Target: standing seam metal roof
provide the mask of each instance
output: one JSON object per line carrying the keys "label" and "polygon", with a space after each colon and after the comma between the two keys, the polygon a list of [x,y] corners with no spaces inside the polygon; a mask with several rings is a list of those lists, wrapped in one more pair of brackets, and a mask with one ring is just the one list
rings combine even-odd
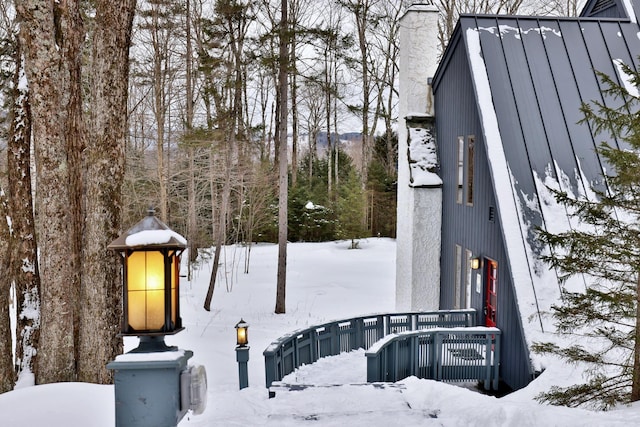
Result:
{"label": "standing seam metal roof", "polygon": [[[511,178],[509,194],[496,194],[502,226],[515,220],[503,217],[514,209],[502,209],[500,205],[515,204],[521,236],[510,236],[504,230],[507,250],[515,248],[527,258],[530,281],[537,304],[540,293],[539,261],[534,254],[544,249],[538,246],[535,234],[536,225],[552,230],[570,227],[572,219],[566,215],[558,215],[559,210],[551,205],[547,184],[574,194],[589,197],[592,188],[604,190],[602,174],[608,168],[595,149],[603,140],[618,145],[606,135],[594,135],[588,125],[577,123],[582,118],[581,105],[595,100],[613,108],[619,108],[623,102],[602,94],[603,86],[595,71],[605,73],[615,82],[623,84],[614,61],[619,60],[637,70],[640,51],[640,29],[634,18],[572,18],[463,15],[433,81],[434,92],[438,92],[438,84],[449,64],[448,59],[456,48],[465,48],[473,75],[473,45],[478,42],[490,89],[491,99],[479,99],[478,78],[474,80],[478,110],[482,116],[488,106],[493,108],[508,171],[494,170],[506,163],[489,159],[495,191],[505,190],[505,184],[495,181],[508,172]],[[487,146],[495,142],[486,140],[492,133],[484,121],[484,138]],[[512,264],[512,271],[522,268]],[[514,276],[516,287],[521,286]],[[510,253],[511,263],[516,262]]]}

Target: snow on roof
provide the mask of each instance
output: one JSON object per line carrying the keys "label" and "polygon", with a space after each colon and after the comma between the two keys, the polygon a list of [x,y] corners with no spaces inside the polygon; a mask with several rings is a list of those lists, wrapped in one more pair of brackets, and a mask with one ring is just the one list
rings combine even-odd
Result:
{"label": "snow on roof", "polygon": [[510,261],[512,278],[517,287],[517,299],[522,318],[534,328],[542,332],[543,327],[538,308],[538,304],[529,261],[531,249],[526,244],[526,232],[520,222],[522,207],[515,195],[516,194],[514,178],[508,165],[498,124],[498,119],[494,108],[489,80],[480,45],[479,30],[470,28],[466,32],[467,46],[472,75],[487,149],[487,157],[490,163],[502,228],[505,239],[505,248]]}
{"label": "snow on roof", "polygon": [[129,248],[158,245],[174,248],[186,248],[187,242],[183,236],[172,230],[165,224],[155,216],[153,210],[149,210],[148,215],[107,246],[110,249],[121,251]]}
{"label": "snow on roof", "polygon": [[169,243],[172,237],[173,238],[183,245],[188,244],[185,238],[179,234],[171,230],[144,230],[127,236],[125,240],[126,245],[131,247],[144,246]]}
{"label": "snow on roof", "polygon": [[638,88],[634,85],[632,79],[634,78],[626,72],[624,68],[624,62],[620,59],[613,59],[613,62],[616,68],[616,70],[621,81],[626,90],[631,96],[638,97],[639,95]]}
{"label": "snow on roof", "polygon": [[622,0],[622,4],[628,16],[632,23],[637,23],[637,19],[634,10],[631,0]]}
{"label": "snow on roof", "polygon": [[[540,334],[554,331],[553,319],[549,315],[552,305],[560,301],[560,285],[556,272],[540,260],[548,251],[537,239],[537,226],[555,233],[583,227],[564,206],[556,202],[552,189],[567,192],[570,197],[597,200],[593,187],[603,190],[603,173],[608,166],[595,150],[606,135],[594,135],[586,125],[579,122],[581,104],[595,100],[615,109],[621,102],[603,93],[596,71],[603,72],[624,86],[631,95],[638,96],[638,91],[623,68],[624,62],[637,70],[636,56],[640,50],[638,25],[627,21],[603,20],[582,21],[569,19],[467,16],[462,18],[460,28],[466,49],[503,236],[524,333],[528,344],[550,338]],[[572,277],[561,286],[573,291],[584,289],[587,277]],[[535,367],[538,356],[532,355]]]}

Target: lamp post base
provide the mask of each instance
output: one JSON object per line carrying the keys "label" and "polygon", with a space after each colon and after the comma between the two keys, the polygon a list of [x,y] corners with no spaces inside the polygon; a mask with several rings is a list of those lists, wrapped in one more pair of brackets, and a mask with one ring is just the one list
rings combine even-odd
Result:
{"label": "lamp post base", "polygon": [[155,352],[174,351],[178,350],[176,346],[167,346],[164,340],[163,334],[158,336],[139,336],[140,341],[139,346],[129,352],[132,353],[150,353]]}
{"label": "lamp post base", "polygon": [[181,375],[187,368],[187,360],[192,357],[193,353],[187,350],[178,350],[175,354],[154,352],[141,357],[140,352],[133,354],[127,353],[118,357],[107,365],[107,369],[114,370],[116,422],[116,427],[137,427],[160,426],[175,427],[189,409],[189,402],[183,402],[183,397],[181,391]]}
{"label": "lamp post base", "polygon": [[247,363],[249,359],[249,346],[242,346],[244,347],[237,346],[235,350],[236,350],[236,358],[238,363],[239,379],[239,387],[241,391],[244,388],[248,387],[248,370]]}

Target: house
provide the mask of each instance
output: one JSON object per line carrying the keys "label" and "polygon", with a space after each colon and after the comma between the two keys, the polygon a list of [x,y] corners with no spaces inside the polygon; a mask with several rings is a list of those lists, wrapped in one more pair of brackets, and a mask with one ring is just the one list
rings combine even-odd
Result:
{"label": "house", "polygon": [[[602,174],[608,167],[595,149],[608,135],[593,135],[588,125],[581,122],[580,105],[596,100],[614,108],[622,103],[606,95],[596,71],[604,73],[622,85],[629,86],[622,62],[638,70],[640,0],[588,0],[579,18],[547,17],[462,15],[446,50],[439,57],[435,47],[437,11],[431,4],[413,5],[401,20],[400,89],[398,231],[396,302],[398,310],[476,308],[480,323],[502,329],[501,378],[512,390],[526,386],[543,366],[529,350],[532,343],[546,338],[554,325],[548,315],[552,304],[559,302],[560,288],[556,273],[539,260],[545,250],[536,239],[536,226],[555,231],[567,230],[573,224],[565,209],[557,204],[548,188],[562,189],[578,197],[594,197],[592,189],[604,189]],[[436,153],[437,161],[425,162],[424,150]],[[585,288],[582,278],[574,278],[567,286]],[[441,181],[423,178],[435,174]],[[634,87],[628,87],[628,92],[637,95]]]}

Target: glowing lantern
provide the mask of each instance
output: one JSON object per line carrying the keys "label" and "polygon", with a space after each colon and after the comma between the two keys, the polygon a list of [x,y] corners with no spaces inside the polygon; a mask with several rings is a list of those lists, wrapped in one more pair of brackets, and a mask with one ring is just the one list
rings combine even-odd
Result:
{"label": "glowing lantern", "polygon": [[146,217],[110,244],[107,248],[121,252],[124,263],[123,286],[123,314],[122,335],[146,336],[175,334],[183,329],[180,316],[179,293],[179,276],[180,256],[186,247],[186,240],[167,226],[154,215],[154,211],[150,209]]}
{"label": "glowing lantern", "polygon": [[241,319],[235,326],[237,337],[237,347],[246,347],[248,344],[248,329],[249,325],[245,321]]}

